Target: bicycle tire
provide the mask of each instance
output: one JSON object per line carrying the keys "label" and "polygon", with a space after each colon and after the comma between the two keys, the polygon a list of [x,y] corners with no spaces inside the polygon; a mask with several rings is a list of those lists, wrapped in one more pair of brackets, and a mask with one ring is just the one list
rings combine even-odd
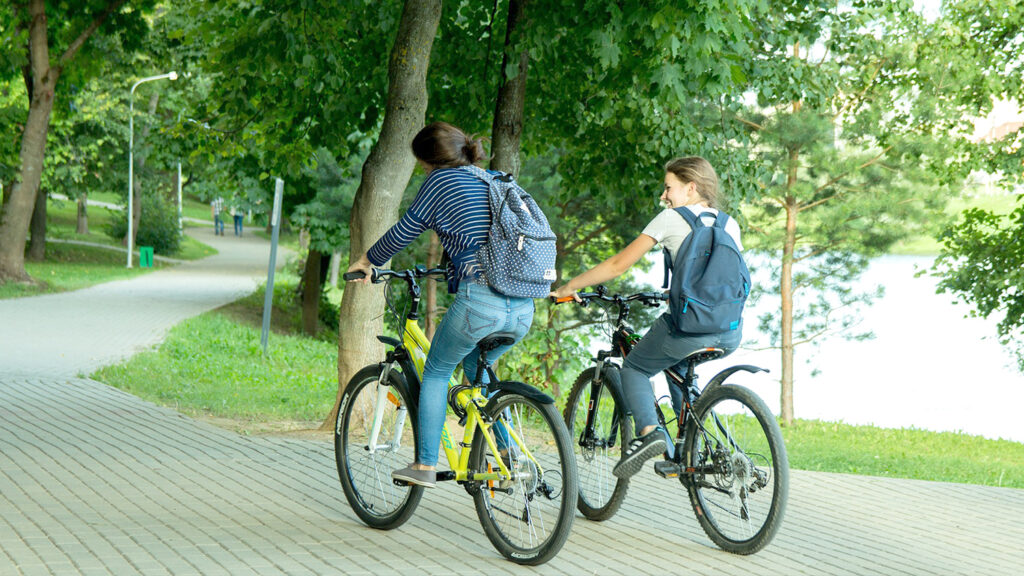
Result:
{"label": "bicycle tire", "polygon": [[[723,550],[740,555],[752,554],[764,548],[773,538],[781,525],[788,497],[789,479],[788,460],[781,431],[775,418],[761,399],[752,391],[742,386],[727,384],[718,386],[702,395],[693,408],[693,417],[686,424],[684,451],[685,473],[679,476],[687,490],[698,521],[709,538]],[[702,422],[703,429],[698,428],[697,422]]]}
{"label": "bicycle tire", "polygon": [[[495,422],[489,433],[495,436],[500,422],[511,425],[541,468],[523,454],[520,446],[513,442],[509,450],[512,455],[510,468],[516,470],[516,476],[509,483],[482,483],[478,490],[473,490],[475,507],[485,534],[500,553],[513,562],[525,565],[540,565],[554,557],[565,543],[575,516],[574,510],[577,498],[577,471],[569,436],[554,406],[519,394],[504,394],[492,399],[485,408]],[[483,434],[478,432],[474,437],[469,460],[469,471],[484,471],[497,468],[497,459],[491,452]],[[496,439],[500,451],[503,444]]]}
{"label": "bicycle tire", "polygon": [[[618,405],[606,382],[597,389],[597,397],[592,403],[592,383],[596,367],[590,367],[582,372],[577,378],[571,389],[563,415],[576,458],[579,477],[579,492],[577,508],[588,520],[602,521],[612,517],[620,507],[626,496],[630,480],[617,478],[612,473],[612,469],[621,458],[622,450],[633,438],[633,427],[623,408]],[[592,437],[585,437],[587,417],[589,410],[595,410]],[[605,369],[604,378],[618,378],[618,370]],[[616,412],[618,415],[618,430],[613,430]]]}
{"label": "bicycle tire", "polygon": [[[399,486],[394,484],[391,477],[392,470],[404,467],[415,460],[417,411],[408,409],[412,404],[408,396],[408,390],[400,373],[393,371],[389,374],[389,395],[378,441],[379,448],[371,453],[369,449],[369,436],[382,368],[379,364],[363,368],[350,380],[344,391],[335,426],[335,455],[340,481],[347,500],[358,517],[369,526],[380,529],[393,529],[403,524],[413,514],[421,499],[424,488],[420,486]],[[388,440],[395,438],[395,428],[400,425],[402,429],[397,449]],[[400,422],[403,410],[407,418]]]}

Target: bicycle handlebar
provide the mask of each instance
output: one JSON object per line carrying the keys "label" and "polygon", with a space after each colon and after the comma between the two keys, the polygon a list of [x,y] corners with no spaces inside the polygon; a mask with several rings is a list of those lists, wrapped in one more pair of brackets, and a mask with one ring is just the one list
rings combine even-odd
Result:
{"label": "bicycle handlebar", "polygon": [[[443,275],[447,272],[442,268],[427,269],[423,266],[417,266],[411,269],[395,271],[386,269],[372,268],[371,283],[379,283],[390,278],[397,278],[405,280],[418,279],[434,276]],[[361,271],[344,273],[343,278],[346,281],[356,280],[365,277],[365,273]]]}
{"label": "bicycle handlebar", "polygon": [[[581,300],[580,306],[586,306],[590,300],[600,300],[620,304],[632,301],[640,300],[643,304],[650,306],[658,306],[664,301],[668,299],[668,294],[664,292],[642,292],[624,296],[619,294],[609,296],[602,285],[596,292],[582,293],[576,293]],[[569,297],[557,298],[552,297],[551,301],[556,304],[575,301],[575,296],[567,296]]]}

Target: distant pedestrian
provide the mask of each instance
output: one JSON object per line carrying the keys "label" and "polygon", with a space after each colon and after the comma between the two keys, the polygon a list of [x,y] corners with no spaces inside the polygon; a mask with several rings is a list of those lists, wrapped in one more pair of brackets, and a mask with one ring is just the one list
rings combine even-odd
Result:
{"label": "distant pedestrian", "polygon": [[243,226],[244,210],[235,202],[230,209],[230,212],[233,218],[234,228],[234,232],[236,236],[242,236],[243,230]]}
{"label": "distant pedestrian", "polygon": [[224,224],[222,216],[224,202],[222,197],[219,196],[211,201],[211,213],[214,221],[215,229],[215,235],[224,235]]}

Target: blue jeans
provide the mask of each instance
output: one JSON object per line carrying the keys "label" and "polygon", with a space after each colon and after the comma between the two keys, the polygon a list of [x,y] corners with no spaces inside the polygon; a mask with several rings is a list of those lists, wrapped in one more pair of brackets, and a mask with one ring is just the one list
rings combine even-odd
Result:
{"label": "blue jeans", "polygon": [[[534,309],[533,299],[508,297],[494,291],[486,286],[464,278],[454,300],[434,335],[425,365],[423,379],[419,396],[417,458],[420,464],[434,466],[438,461],[441,436],[446,416],[448,381],[460,361],[470,382],[475,377],[479,353],[477,343],[489,335],[500,332],[511,334],[517,342],[523,338],[532,324]],[[507,344],[488,353],[488,362],[493,363],[512,346]]]}
{"label": "blue jeans", "polygon": [[[644,427],[658,425],[655,400],[650,378],[665,369],[679,365],[685,374],[686,365],[680,361],[689,354],[702,348],[713,347],[723,349],[727,356],[740,345],[742,326],[736,330],[715,334],[684,335],[671,332],[669,314],[664,314],[656,320],[653,326],[626,357],[621,372],[624,401],[628,410],[632,412],[637,436]],[[673,397],[673,407],[682,400]]]}
{"label": "blue jeans", "polygon": [[218,214],[214,216],[215,231],[215,235],[223,235],[224,231],[224,222],[222,216]]}

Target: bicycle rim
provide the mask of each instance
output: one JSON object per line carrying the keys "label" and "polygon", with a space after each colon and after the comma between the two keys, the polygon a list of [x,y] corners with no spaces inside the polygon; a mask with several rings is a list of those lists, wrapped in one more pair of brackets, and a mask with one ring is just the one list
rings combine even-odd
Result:
{"label": "bicycle rim", "polygon": [[373,366],[362,369],[349,383],[345,390],[335,429],[335,450],[338,472],[345,495],[356,514],[366,523],[374,528],[389,529],[399,526],[409,518],[421,499],[423,488],[416,486],[399,486],[392,483],[391,472],[407,465],[415,460],[415,415],[408,409],[409,403],[399,375],[392,373],[389,386],[385,386],[386,398],[375,449],[370,450],[370,435],[374,423],[375,405],[379,397],[381,368]]}
{"label": "bicycle rim", "polygon": [[[576,459],[579,477],[579,495],[577,507],[586,518],[599,521],[610,518],[619,509],[628,489],[629,480],[616,478],[612,473],[612,469],[621,457],[622,447],[632,441],[633,431],[629,420],[620,413],[616,418],[617,405],[607,385],[598,387],[594,399],[593,376],[595,368],[591,368],[580,374],[573,386],[564,413],[564,417]],[[592,400],[594,408],[593,425],[589,432],[586,426]],[[606,378],[617,377],[617,372],[605,371]]]}
{"label": "bicycle rim", "polygon": [[[567,433],[554,407],[519,395],[508,395],[497,398],[493,407],[489,405],[495,421],[490,433],[499,449],[508,448],[509,467],[513,472],[512,481],[483,483],[474,494],[476,509],[485,533],[499,552],[513,562],[530,565],[542,564],[558,553],[568,536],[574,516],[577,497],[577,478],[575,462]],[[469,467],[471,471],[485,471],[497,469],[497,456],[491,453],[482,433],[474,438]],[[522,443],[502,439],[501,426],[507,426]]]}
{"label": "bicycle rim", "polygon": [[788,462],[781,432],[774,417],[760,399],[751,391],[741,386],[725,385],[703,395],[694,407],[694,416],[701,425],[699,429],[692,421],[687,424],[685,456],[687,470],[694,473],[680,476],[688,487],[690,499],[699,522],[711,540],[724,550],[739,554],[751,554],[761,549],[771,541],[781,524],[788,492]]}

